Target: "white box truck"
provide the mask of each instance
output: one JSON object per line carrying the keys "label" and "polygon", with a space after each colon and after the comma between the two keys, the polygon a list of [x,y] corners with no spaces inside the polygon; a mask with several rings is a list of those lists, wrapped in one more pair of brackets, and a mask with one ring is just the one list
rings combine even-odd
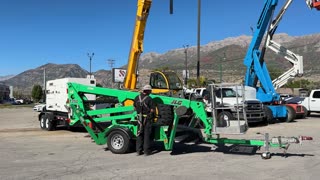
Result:
{"label": "white box truck", "polygon": [[[46,86],[46,104],[45,106],[38,116],[40,124],[40,128],[46,130],[50,131],[55,130],[56,126],[60,126],[61,125],[70,127],[71,126],[77,126],[77,125],[81,126],[79,119],[77,119],[70,117],[72,113],[70,113],[66,104],[68,97],[67,82],[73,82],[86,85],[92,86],[96,86],[96,81],[93,76],[89,76],[86,78],[65,78],[47,81]],[[96,96],[89,94],[85,94],[87,100],[92,100],[92,101],[96,100]],[[94,109],[96,107],[92,106],[90,108]]]}

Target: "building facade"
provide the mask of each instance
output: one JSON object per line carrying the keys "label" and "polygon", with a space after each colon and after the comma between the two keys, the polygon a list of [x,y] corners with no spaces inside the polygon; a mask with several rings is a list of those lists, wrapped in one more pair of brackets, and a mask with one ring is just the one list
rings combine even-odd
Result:
{"label": "building facade", "polygon": [[10,90],[9,86],[2,84],[0,84],[0,102],[7,101],[10,99]]}

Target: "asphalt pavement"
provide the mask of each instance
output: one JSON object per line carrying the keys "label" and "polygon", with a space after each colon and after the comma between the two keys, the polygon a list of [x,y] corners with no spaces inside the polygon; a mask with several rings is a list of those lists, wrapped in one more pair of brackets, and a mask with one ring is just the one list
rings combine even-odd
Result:
{"label": "asphalt pavement", "polygon": [[320,132],[320,114],[304,119],[299,119],[292,123],[281,123],[262,126],[251,127],[245,135],[228,135],[227,138],[254,139],[263,139],[263,134],[268,133],[272,136],[297,136],[301,135],[312,136],[315,140],[305,142],[301,145],[297,144],[291,145],[284,157],[283,150],[276,148],[271,148],[272,158],[264,161],[260,156],[264,150],[253,147],[232,145],[225,147],[219,147],[209,144],[200,144],[190,143],[184,144],[176,143],[172,152],[163,150],[161,144],[156,144],[154,154],[150,156],[138,156],[134,153],[117,155],[110,152],[105,145],[100,146],[95,144],[85,131],[80,130],[72,131],[61,128],[52,132],[40,130],[37,118],[38,113],[29,108],[0,109],[0,180],[13,179],[69,179],[140,179],[193,179],[243,179],[247,180],[268,179],[318,180],[320,176]]}

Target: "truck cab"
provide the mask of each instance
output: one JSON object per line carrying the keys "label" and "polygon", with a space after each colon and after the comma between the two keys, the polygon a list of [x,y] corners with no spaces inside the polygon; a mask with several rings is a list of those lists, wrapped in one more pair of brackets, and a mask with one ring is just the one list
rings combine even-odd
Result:
{"label": "truck cab", "polygon": [[320,89],[316,89],[311,91],[308,97],[304,97],[306,98],[301,102],[301,106],[302,105],[306,108],[307,112],[307,113],[309,116],[311,112],[315,112],[319,113],[320,111]]}
{"label": "truck cab", "polygon": [[[216,89],[215,93],[216,97],[215,96],[217,106],[224,108],[218,110],[217,114],[218,118],[231,119],[237,119],[238,113],[239,111],[240,118],[244,118],[242,111],[244,107],[245,109],[248,123],[261,122],[265,120],[265,115],[263,106],[261,101],[255,98],[255,94],[256,92],[254,88],[250,87],[246,87],[242,88],[242,86],[230,86],[226,87],[220,87]],[[211,96],[209,92],[206,88],[197,88],[194,90],[195,96],[192,97],[202,98],[206,106],[207,113],[212,114],[212,100]]]}

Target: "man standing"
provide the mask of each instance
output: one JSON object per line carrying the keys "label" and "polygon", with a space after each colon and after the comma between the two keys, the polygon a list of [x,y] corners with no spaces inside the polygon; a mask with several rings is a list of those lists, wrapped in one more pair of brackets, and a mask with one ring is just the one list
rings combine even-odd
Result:
{"label": "man standing", "polygon": [[136,148],[137,155],[142,155],[143,151],[146,156],[151,154],[151,150],[150,148],[151,142],[151,138],[152,124],[154,117],[155,107],[151,97],[148,95],[150,94],[152,89],[150,85],[145,85],[143,88],[141,93],[134,100],[134,105],[135,109],[137,112],[139,117],[138,122],[139,123],[137,135]]}

